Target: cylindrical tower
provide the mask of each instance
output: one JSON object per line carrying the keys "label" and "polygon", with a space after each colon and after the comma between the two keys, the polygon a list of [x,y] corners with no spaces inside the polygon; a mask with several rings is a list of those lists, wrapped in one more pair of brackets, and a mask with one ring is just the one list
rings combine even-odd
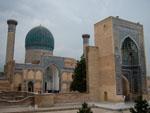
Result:
{"label": "cylindrical tower", "polygon": [[14,52],[15,38],[15,34],[17,22],[16,20],[9,19],[11,20],[7,20],[8,28],[7,44],[6,57],[6,63],[10,62],[14,60]]}
{"label": "cylindrical tower", "polygon": [[88,34],[84,34],[82,35],[83,41],[83,50],[84,58],[86,55],[86,47],[89,46],[89,41],[90,35]]}

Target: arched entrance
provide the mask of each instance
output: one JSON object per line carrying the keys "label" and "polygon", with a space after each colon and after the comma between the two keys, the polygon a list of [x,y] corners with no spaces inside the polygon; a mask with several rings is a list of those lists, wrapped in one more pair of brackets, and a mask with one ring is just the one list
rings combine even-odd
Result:
{"label": "arched entrance", "polygon": [[28,92],[34,92],[34,85],[32,81],[29,81],[28,84]]}
{"label": "arched entrance", "polygon": [[129,101],[130,99],[130,95],[129,90],[130,90],[129,86],[129,82],[127,78],[123,75],[122,76],[122,82],[123,94],[125,98],[124,97],[124,101]]}
{"label": "arched entrance", "polygon": [[54,65],[50,65],[52,66],[47,67],[45,77],[45,84],[44,82],[45,86],[44,85],[45,89],[45,92],[52,92],[56,93],[59,92],[60,87],[59,89],[60,84],[59,81],[60,81],[59,72],[58,68]]}
{"label": "arched entrance", "polygon": [[104,101],[108,101],[108,95],[106,91],[104,93]]}
{"label": "arched entrance", "polygon": [[21,91],[21,84],[19,84],[18,87],[18,91]]}
{"label": "arched entrance", "polygon": [[122,54],[122,83],[123,95],[127,96],[130,92],[130,97],[129,97],[132,101],[133,99],[133,95],[136,95],[140,93],[141,87],[141,81],[140,70],[139,59],[138,52],[138,48],[134,41],[129,37],[127,37],[122,44],[121,52]]}

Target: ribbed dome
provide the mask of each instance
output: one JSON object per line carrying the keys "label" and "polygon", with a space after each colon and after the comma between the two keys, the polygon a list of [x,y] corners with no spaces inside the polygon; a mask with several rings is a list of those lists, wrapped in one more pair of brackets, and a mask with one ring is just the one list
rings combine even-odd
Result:
{"label": "ribbed dome", "polygon": [[46,28],[42,26],[38,26],[34,28],[29,31],[26,37],[25,42],[25,48],[28,49],[40,49],[53,51],[54,47],[54,40],[53,36],[50,31]]}

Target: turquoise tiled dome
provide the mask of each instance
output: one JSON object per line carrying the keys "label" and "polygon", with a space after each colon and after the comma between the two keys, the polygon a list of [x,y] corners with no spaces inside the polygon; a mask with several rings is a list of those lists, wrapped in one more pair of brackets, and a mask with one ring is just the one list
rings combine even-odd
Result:
{"label": "turquoise tiled dome", "polygon": [[25,42],[25,48],[28,49],[40,49],[53,51],[54,47],[54,39],[52,33],[46,28],[42,26],[38,26],[34,28],[29,31],[26,37]]}

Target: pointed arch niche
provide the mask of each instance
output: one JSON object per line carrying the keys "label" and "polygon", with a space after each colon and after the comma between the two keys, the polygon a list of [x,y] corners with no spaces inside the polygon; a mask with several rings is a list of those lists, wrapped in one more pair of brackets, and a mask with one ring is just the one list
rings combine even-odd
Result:
{"label": "pointed arch niche", "polygon": [[59,92],[60,88],[60,79],[59,72],[58,68],[54,65],[52,65],[46,68],[45,80],[44,85],[45,92]]}
{"label": "pointed arch niche", "polygon": [[140,75],[141,71],[140,73],[139,57],[138,48],[136,44],[132,39],[133,38],[128,37],[126,38],[125,39],[122,44],[121,50],[122,60],[122,81],[123,95],[125,95],[128,101],[129,100],[133,100],[133,95],[138,95],[141,91],[141,77]]}
{"label": "pointed arch niche", "polygon": [[138,65],[139,63],[138,53],[138,49],[136,43],[129,37],[127,37],[122,44],[121,52],[122,54],[122,65]]}

